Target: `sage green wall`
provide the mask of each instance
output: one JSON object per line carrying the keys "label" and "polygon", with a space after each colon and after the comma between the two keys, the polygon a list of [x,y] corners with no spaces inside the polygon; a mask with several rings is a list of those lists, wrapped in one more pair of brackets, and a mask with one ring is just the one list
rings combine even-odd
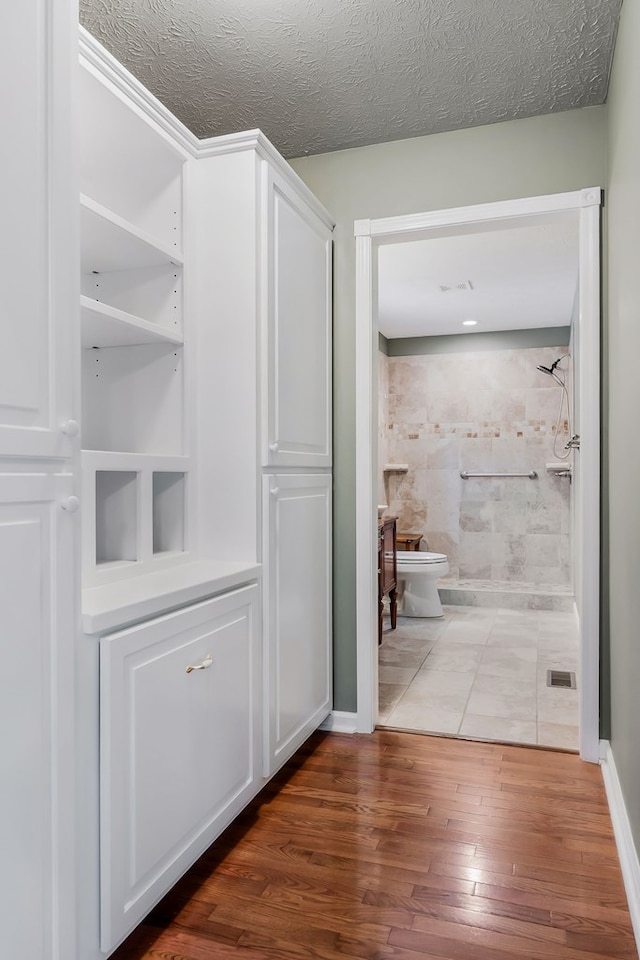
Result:
{"label": "sage green wall", "polygon": [[551,346],[562,346],[566,348],[570,338],[570,326],[533,328],[505,331],[498,331],[404,338],[385,338],[379,333],[380,340],[384,342],[384,346],[380,345],[380,349],[388,356],[398,357],[456,353],[460,352],[520,349]]}
{"label": "sage green wall", "polygon": [[293,167],[335,218],[334,345],[334,455],[335,459],[334,534],[334,670],[335,710],[356,710],[355,534],[355,365],[354,342],[355,255],[353,220],[363,218],[378,218],[465,205],[574,190],[603,183],[605,172],[605,110],[604,106],[503,123],[292,160]]}
{"label": "sage green wall", "polygon": [[638,408],[640,404],[640,296],[637,284],[640,258],[640,60],[637,53],[640,42],[640,3],[623,3],[609,95],[608,112],[609,151],[606,206],[608,233],[608,301],[607,320],[609,411],[608,415],[609,475],[610,664],[611,676],[611,743],[621,787],[636,844],[640,850],[640,752],[638,748],[640,671],[640,508],[638,481],[640,474],[640,444],[638,440]]}

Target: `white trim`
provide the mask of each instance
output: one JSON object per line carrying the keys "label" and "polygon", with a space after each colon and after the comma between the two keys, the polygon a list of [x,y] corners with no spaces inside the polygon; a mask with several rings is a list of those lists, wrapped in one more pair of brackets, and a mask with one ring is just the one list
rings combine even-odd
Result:
{"label": "white trim", "polygon": [[328,228],[332,231],[336,222],[303,181],[259,128],[241,132],[198,140],[195,149],[197,158],[226,155],[249,150],[253,150],[283,177]]}
{"label": "white trim", "polygon": [[[77,160],[68,147],[75,133],[74,103],[77,11],[72,4],[46,4],[47,55],[46,80],[48,92],[47,123],[49,161],[47,192],[49,223],[49,321],[52,341],[56,348],[50,410],[56,393],[64,405],[55,411],[58,417],[78,419],[80,400],[80,320],[78,307],[80,282],[76,261],[79,244],[79,211],[77,205]],[[72,565],[68,573],[58,570],[55,605],[50,615],[56,619],[56,647],[48,651],[51,667],[50,683],[51,711],[49,734],[52,754],[51,854],[54,867],[52,879],[52,960],[73,960],[78,956],[76,931],[78,875],[76,863],[79,813],[76,800],[76,740],[78,721],[76,694],[76,639],[80,631],[80,598],[79,591],[80,523],[72,518],[66,520],[54,511],[58,561]],[[71,457],[55,468],[63,475],[70,472],[67,494],[79,495],[79,437],[61,445],[58,424],[50,423],[52,440],[57,434],[57,456]],[[60,375],[70,380],[64,387],[54,379]],[[47,455],[43,447],[36,455]],[[43,705],[48,696],[42,691]]]}
{"label": "white trim", "polygon": [[173,114],[85,29],[80,27],[80,55],[87,65],[113,84],[118,91],[144,113],[182,153],[189,157],[206,158],[250,150],[254,150],[280,172],[330,230],[334,229],[335,221],[309,188],[261,131],[256,129],[215,137],[200,139]]}
{"label": "white trim", "polygon": [[372,646],[374,637],[377,633],[377,578],[375,573],[377,566],[375,537],[377,510],[377,496],[375,506],[373,488],[374,465],[377,461],[377,434],[374,428],[373,390],[374,384],[374,335],[377,339],[377,325],[373,324],[374,310],[374,266],[372,237],[362,234],[356,236],[356,312],[355,321],[356,463],[356,610],[357,636],[357,714],[358,732],[371,733],[377,721],[378,687],[378,661]]}
{"label": "white trim", "polygon": [[632,832],[611,746],[608,741],[600,741],[601,764],[603,777],[626,894],[633,928],[637,946],[640,948],[640,863],[634,842]]}
{"label": "white trim", "polygon": [[600,463],[599,430],[600,271],[599,220],[602,191],[597,187],[574,192],[484,204],[384,219],[355,221],[356,269],[355,349],[356,359],[356,573],[358,731],[371,733],[377,720],[377,649],[374,611],[377,603],[373,533],[376,515],[377,493],[374,489],[377,437],[373,392],[375,311],[377,249],[379,245],[400,242],[420,233],[427,235],[442,229],[500,220],[549,215],[571,210],[579,211],[580,265],[580,362],[582,448],[579,455],[583,481],[580,514],[584,525],[581,593],[583,598],[580,616],[582,673],[580,715],[580,752],[583,760],[598,761],[599,713],[599,479]]}
{"label": "white trim", "polygon": [[319,730],[326,731],[353,734],[357,732],[357,714],[352,712],[340,711],[332,711],[318,728]]}
{"label": "white trim", "polygon": [[223,155],[227,155],[248,150],[260,150],[262,140],[269,143],[259,129],[255,128],[251,130],[213,137],[205,138],[198,141],[196,149],[199,157],[208,158]]}
{"label": "white trim", "polygon": [[355,221],[355,236],[368,235],[374,237],[390,237],[400,234],[405,235],[441,227],[448,227],[497,220],[517,218],[580,209],[587,206],[599,205],[601,201],[601,188],[589,188],[581,191],[549,195],[461,207],[381,219]]}
{"label": "white trim", "polygon": [[577,495],[576,514],[582,552],[580,568],[580,582],[577,586],[578,609],[580,630],[580,667],[581,671],[579,737],[580,756],[592,762],[598,761],[600,623],[600,523],[592,521],[600,516],[600,244],[600,191],[582,191],[583,197],[590,197],[590,205],[583,205],[580,214],[579,245],[579,327],[577,364],[579,375],[580,449],[575,452],[575,461],[579,471],[579,491]]}
{"label": "white trim", "polygon": [[96,71],[111,82],[123,95],[133,103],[164,132],[168,139],[189,156],[197,156],[199,140],[183,123],[170,112],[167,108],[84,28],[80,26],[80,57]]}

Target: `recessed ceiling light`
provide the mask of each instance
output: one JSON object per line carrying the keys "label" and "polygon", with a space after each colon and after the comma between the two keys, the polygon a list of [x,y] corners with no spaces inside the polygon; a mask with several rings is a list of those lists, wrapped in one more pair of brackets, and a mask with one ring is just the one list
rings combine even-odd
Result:
{"label": "recessed ceiling light", "polygon": [[463,320],[463,325],[466,326],[470,326],[477,325],[478,321],[473,319]]}

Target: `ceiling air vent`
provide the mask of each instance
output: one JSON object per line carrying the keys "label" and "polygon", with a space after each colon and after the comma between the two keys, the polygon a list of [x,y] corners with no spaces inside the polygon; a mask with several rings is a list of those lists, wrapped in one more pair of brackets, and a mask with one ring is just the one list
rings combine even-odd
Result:
{"label": "ceiling air vent", "polygon": [[438,288],[441,293],[472,292],[475,288],[471,280],[464,280],[447,284],[438,284]]}

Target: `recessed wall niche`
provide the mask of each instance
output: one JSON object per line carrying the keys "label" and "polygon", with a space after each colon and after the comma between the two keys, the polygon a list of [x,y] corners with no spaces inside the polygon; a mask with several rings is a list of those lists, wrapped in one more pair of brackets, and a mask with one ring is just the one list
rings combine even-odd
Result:
{"label": "recessed wall niche", "polygon": [[129,471],[96,471],[96,564],[102,564],[116,562],[134,562],[138,559],[137,534],[137,473]]}

